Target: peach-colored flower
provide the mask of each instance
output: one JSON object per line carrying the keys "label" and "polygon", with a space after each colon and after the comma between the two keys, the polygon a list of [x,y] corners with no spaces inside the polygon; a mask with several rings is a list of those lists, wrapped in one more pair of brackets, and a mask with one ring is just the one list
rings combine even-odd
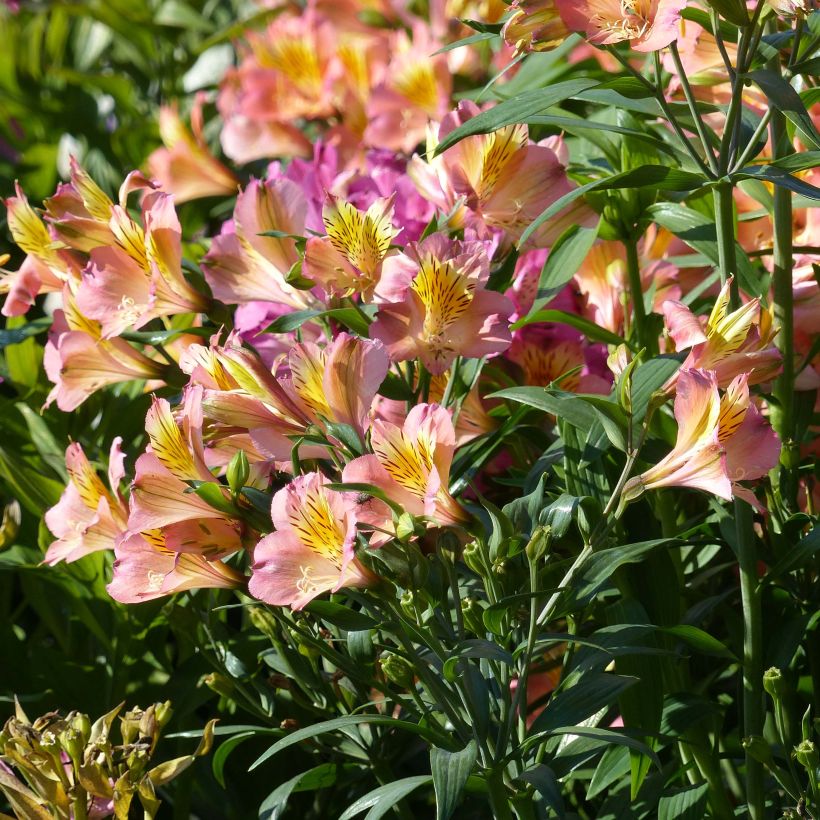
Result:
{"label": "peach-colored flower", "polygon": [[590,42],[596,45],[607,45],[628,40],[634,50],[641,52],[657,51],[667,46],[677,38],[681,11],[686,5],[686,0],[555,0],[558,9],[567,27],[572,30],[584,32]]}
{"label": "peach-colored flower", "polygon": [[328,293],[343,295],[361,294],[365,301],[369,301],[381,275],[382,264],[398,231],[392,226],[394,196],[378,199],[364,212],[349,203],[330,196],[323,210],[323,221],[328,236],[309,238],[306,244],[303,271],[304,275],[318,284]]}
{"label": "peach-colored flower", "polygon": [[100,479],[86,457],[80,444],[75,442],[66,449],[66,465],[69,476],[69,482],[57,505],[47,511],[44,518],[49,530],[58,538],[48,548],[44,561],[51,566],[63,560],[69,563],[96,551],[113,549],[117,538],[125,532],[128,512],[125,501],[119,490],[119,485],[125,474],[123,463],[124,455],[120,448],[122,437],[116,437],[111,447],[109,461],[108,488]]}
{"label": "peach-colored flower", "polygon": [[[576,187],[567,176],[563,159],[565,149],[560,139],[551,138],[538,144],[529,143],[527,125],[508,126],[490,134],[469,136],[435,157],[435,148],[447,134],[479,113],[478,106],[465,100],[441,121],[440,126],[430,125],[427,141],[427,163],[416,155],[408,165],[408,172],[422,194],[450,216],[452,227],[468,224],[480,233],[500,229],[513,241],[518,241],[533,221],[549,206]],[[594,225],[598,216],[579,199],[538,228],[527,241],[530,248],[549,247],[571,224]]]}
{"label": "peach-colored flower", "polygon": [[177,203],[204,197],[233,195],[236,191],[238,184],[236,177],[220,162],[213,155],[204,140],[202,106],[204,101],[201,95],[197,95],[191,113],[191,127],[190,132],[181,119],[175,105],[161,106],[159,114],[159,128],[164,147],[157,149],[148,157],[147,165],[150,175],[159,181],[163,189],[173,195]]}
{"label": "peach-colored flower", "polygon": [[[779,373],[782,358],[773,341],[776,332],[773,327],[772,311],[761,308],[759,299],[752,299],[733,312],[728,311],[731,283],[727,282],[723,287],[704,326],[688,307],[679,302],[667,301],[662,306],[668,332],[678,350],[691,349],[681,369],[714,370],[719,386],[725,387],[739,374],[747,372],[751,385],[767,381]],[[667,386],[674,386],[674,377]]]}
{"label": "peach-colored flower", "polygon": [[[369,484],[378,488],[390,499],[411,515],[424,516],[439,525],[459,523],[465,519],[465,513],[448,491],[449,474],[455,447],[455,434],[449,412],[437,404],[420,404],[411,409],[402,427],[376,419],[371,426],[371,446],[373,454],[362,456],[350,462],[343,471],[343,482]],[[376,498],[363,503],[358,518],[383,530],[392,528],[392,515],[387,505]]]}
{"label": "peach-colored flower", "polygon": [[514,47],[517,53],[552,50],[562,43],[571,34],[558,12],[555,0],[514,0],[510,7],[511,12],[502,30],[502,36],[507,43]]}
{"label": "peach-colored flower", "polygon": [[721,397],[718,388],[718,381],[713,371],[682,369],[678,380],[674,411],[679,426],[677,439],[673,450],[655,466],[628,481],[623,492],[624,501],[631,501],[645,491],[665,487],[689,487],[701,489],[725,499],[740,496],[756,503],[753,495],[737,482],[760,478],[777,464],[780,452],[780,440],[750,400],[747,373],[736,376]]}
{"label": "peach-colored flower", "polygon": [[318,595],[345,587],[366,585],[373,577],[354,557],[357,518],[355,495],[329,490],[327,479],[318,472],[301,475],[273,496],[271,518],[276,531],[262,539],[254,549],[254,560],[249,586],[250,594],[270,604],[301,609]]}
{"label": "peach-colored flower", "polygon": [[[288,179],[280,178],[270,181],[252,180],[237,198],[233,221],[225,224],[220,235],[213,240],[210,251],[203,260],[203,270],[214,297],[228,304],[240,304],[252,301],[265,301],[282,303],[298,310],[318,305],[318,300],[308,291],[298,290],[286,281],[291,270],[301,262],[295,238],[304,235],[307,202],[300,188]],[[276,236],[263,234],[276,231]]]}
{"label": "peach-colored flower", "polygon": [[489,272],[489,254],[485,243],[453,241],[442,234],[433,234],[420,242],[409,244],[402,253],[385,260],[376,296],[379,312],[371,328],[371,336],[383,342],[393,362],[419,358],[432,374],[442,374],[458,355],[474,358],[501,352],[508,347],[511,339],[508,322],[513,306],[507,297],[485,288]]}

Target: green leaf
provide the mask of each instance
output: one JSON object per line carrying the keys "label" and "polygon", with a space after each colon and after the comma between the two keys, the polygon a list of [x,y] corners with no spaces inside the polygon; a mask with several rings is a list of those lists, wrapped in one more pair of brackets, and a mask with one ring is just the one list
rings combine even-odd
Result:
{"label": "green leaf", "polygon": [[625,188],[644,188],[674,191],[689,191],[696,190],[704,185],[705,179],[697,174],[677,168],[660,165],[645,165],[593,181],[574,189],[554,202],[533,221],[523,233],[518,243],[518,247],[523,247],[531,235],[546,221],[556,215],[570,204],[590,191],[601,190],[613,190]]}
{"label": "green leaf", "polygon": [[546,112],[551,107],[581,92],[599,85],[597,81],[586,79],[576,79],[555,84],[549,87],[528,90],[511,99],[502,102],[490,109],[480,113],[445,136],[436,147],[434,156],[437,156],[467,136],[490,133],[508,125],[526,122],[528,117]]}
{"label": "green leaf", "polygon": [[436,800],[436,820],[449,820],[459,802],[462,792],[475,764],[477,757],[477,746],[475,740],[471,740],[463,750],[455,752],[444,750],[434,746],[430,751],[430,759],[432,776]]}
{"label": "green leaf", "polygon": [[740,180],[754,179],[769,182],[811,199],[820,200],[820,188],[789,174],[786,170],[768,165],[762,166],[750,166],[742,169],[732,175],[733,179]]}
{"label": "green leaf", "polygon": [[807,145],[814,149],[820,149],[820,135],[798,92],[777,72],[767,69],[755,70],[748,75],[759,88],[763,91],[770,103],[786,117],[795,127]]}
{"label": "green leaf", "polygon": [[691,625],[685,624],[669,627],[659,627],[659,631],[679,638],[704,654],[737,660],[736,656],[720,641],[701,629]]}
{"label": "green leaf", "polygon": [[267,327],[265,332],[272,333],[288,333],[297,329],[306,322],[314,319],[323,318],[333,319],[359,335],[366,338],[368,334],[369,325],[376,310],[375,306],[363,306],[360,311],[353,308],[338,308],[326,310],[306,310],[296,311],[279,317]]}
{"label": "green leaf", "polygon": [[547,304],[568,284],[580,267],[593,245],[597,236],[597,228],[586,228],[582,226],[572,226],[560,236],[551,249],[540,274],[536,296],[527,318],[537,312]]}
{"label": "green leaf", "polygon": [[442,672],[445,679],[452,682],[456,680],[459,676],[457,665],[460,660],[468,658],[488,659],[495,660],[510,666],[514,663],[512,655],[497,644],[481,639],[470,639],[457,646],[443,665]]}
{"label": "green leaf", "polygon": [[489,398],[496,398],[505,399],[530,406],[559,417],[563,420],[582,430],[587,431],[596,423],[598,417],[593,408],[576,395],[546,388],[526,386],[522,387],[509,388],[490,394]]}
{"label": "green leaf", "polygon": [[706,810],[709,793],[709,787],[707,783],[703,783],[685,788],[661,797],[658,804],[658,820],[701,820],[706,814]]}
{"label": "green leaf", "polygon": [[233,751],[246,740],[257,737],[257,734],[253,731],[243,733],[234,735],[219,745],[214,754],[212,760],[212,770],[215,778],[220,785],[225,789],[224,768],[228,758]]}
{"label": "green leaf", "polygon": [[432,778],[428,775],[419,775],[398,780],[379,787],[370,792],[357,800],[346,809],[339,818],[339,820],[348,820],[370,808],[365,820],[378,820],[392,808],[399,801],[418,788],[429,783]]}
{"label": "green leaf", "polygon": [[545,802],[556,814],[560,818],[564,817],[564,803],[560,785],[554,772],[544,763],[522,772],[519,779],[534,786]]}
{"label": "green leaf", "polygon": [[[14,385],[27,389],[19,391],[23,393],[31,392],[38,383],[42,369],[43,349],[33,338],[34,334],[27,334],[24,338],[6,346],[4,352],[6,365],[10,379]],[[17,330],[23,331],[26,326],[25,316],[8,317],[5,328],[12,331]]]}
{"label": "green leaf", "polygon": [[448,44],[434,52],[431,56],[440,54],[469,45],[489,40],[493,40],[497,38],[498,34],[494,32],[486,31],[488,32],[479,32],[473,35],[469,36]]}
{"label": "green leaf", "polygon": [[545,309],[531,313],[511,325],[511,329],[515,330],[531,324],[542,323],[549,323],[562,324],[574,327],[584,333],[589,340],[602,342],[616,345],[624,343],[623,339],[616,334],[598,325],[583,317],[560,310]]}
{"label": "green leaf", "polygon": [[800,152],[787,155],[787,156],[769,160],[767,164],[770,167],[780,168],[790,172],[797,172],[808,169],[813,169],[820,166],[820,151],[802,151]]}
{"label": "green leaf", "polygon": [[378,623],[366,614],[335,602],[320,600],[314,600],[305,607],[306,611],[339,628],[348,631],[356,631],[372,629],[377,627]]}
{"label": "green leaf", "polygon": [[260,820],[279,820],[286,808],[288,800],[293,792],[312,791],[330,787],[338,781],[340,773],[350,770],[355,767],[333,763],[325,763],[307,771],[300,773],[276,788],[260,805],[258,816]]}
{"label": "green leaf", "polygon": [[215,327],[189,327],[166,330],[146,331],[127,331],[120,334],[121,338],[134,342],[151,345],[165,344],[173,340],[182,335],[193,335],[201,337],[209,337],[219,332],[219,328]]}
{"label": "green leaf", "polygon": [[765,581],[770,582],[800,567],[820,550],[820,527],[815,527],[808,533],[773,566],[768,571],[765,577]]}
{"label": "green leaf", "polygon": [[37,469],[26,460],[12,454],[0,447],[0,479],[4,480],[16,499],[27,509],[38,517],[43,515],[47,509],[55,505],[59,499],[64,487],[62,483],[42,475],[42,470]]}
{"label": "green leaf", "polygon": [[13,320],[8,319],[6,323],[6,327],[0,330],[0,350],[12,345],[18,344],[33,336],[39,335],[46,332],[52,326],[52,321],[51,317],[42,317],[27,323],[20,321],[21,317]]}
{"label": "green leaf", "polygon": [[371,724],[382,725],[390,729],[397,729],[417,735],[432,743],[437,740],[437,735],[425,726],[396,719],[386,715],[372,714],[347,715],[346,716],[316,723],[295,731],[276,742],[248,768],[252,771],[280,752],[303,741],[322,734],[346,729],[358,724]]}

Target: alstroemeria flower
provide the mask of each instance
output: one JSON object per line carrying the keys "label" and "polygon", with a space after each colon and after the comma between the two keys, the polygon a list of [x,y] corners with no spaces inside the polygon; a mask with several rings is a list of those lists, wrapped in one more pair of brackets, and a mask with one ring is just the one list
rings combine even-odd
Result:
{"label": "alstroemeria flower", "polygon": [[276,531],[262,539],[255,548],[249,590],[251,595],[270,604],[301,609],[318,595],[345,587],[366,585],[372,577],[354,557],[357,518],[355,495],[327,489],[328,480],[318,472],[301,475],[273,496],[271,516]]}
{"label": "alstroemeria flower", "polygon": [[96,391],[106,386],[126,381],[161,379],[166,369],[165,364],[151,360],[120,338],[103,339],[99,324],[83,316],[77,308],[70,291],[67,287],[63,293],[64,310],[56,310],[44,353],[44,367],[49,378],[55,385],[47,399],[47,405],[54,401],[62,411],[67,412],[75,409]]}
{"label": "alstroemeria flower", "polygon": [[[344,483],[363,483],[375,486],[405,511],[416,516],[424,516],[439,525],[456,524],[465,520],[465,513],[448,491],[449,474],[455,447],[455,433],[449,412],[437,404],[420,404],[411,410],[402,426],[379,420],[372,422],[370,443],[373,453],[353,460],[343,470]],[[361,507],[359,518],[384,530],[392,527],[392,516],[387,504],[377,499],[372,499]],[[377,535],[376,542],[385,540]]]}
{"label": "alstroemeria flower", "polygon": [[288,358],[289,377],[279,376],[279,381],[312,422],[320,423],[324,420],[333,423],[350,425],[362,436],[366,429],[371,407],[379,387],[386,377],[390,361],[381,342],[362,339],[340,332],[325,349],[314,343],[299,344],[292,349]]}
{"label": "alstroemeria flower", "polygon": [[167,547],[164,535],[159,531],[129,534],[118,542],[115,549],[116,558],[113,568],[113,578],[106,588],[112,598],[122,603],[131,604],[151,600],[185,590],[204,588],[237,588],[244,585],[246,577],[220,560],[207,560],[200,555],[184,552],[177,552]]}
{"label": "alstroemeria flower", "polygon": [[[15,183],[16,196],[6,199],[8,227],[14,241],[27,255],[18,271],[6,271],[0,268],[0,295],[7,295],[2,308],[3,316],[16,316],[25,314],[40,293],[61,291],[69,277],[78,277],[81,266],[80,260],[68,251],[55,249],[55,244],[45,224],[29,203],[19,183]],[[6,257],[0,263],[5,263]]]}
{"label": "alstroemeria flower", "polygon": [[629,40],[632,48],[639,52],[657,51],[667,46],[677,38],[681,12],[686,5],[686,0],[555,0],[559,13],[569,29],[584,32],[590,43],[597,45],[607,45]]}
{"label": "alstroemeria flower", "polygon": [[458,355],[474,358],[501,352],[508,347],[511,339],[508,322],[514,306],[505,295],[485,289],[489,273],[489,255],[485,243],[453,241],[441,234],[434,234],[419,242],[408,245],[403,252],[385,260],[376,296],[379,309],[376,321],[371,326],[371,336],[384,342],[392,362],[419,358],[433,375],[443,373]]}
{"label": "alstroemeria flower", "polygon": [[[286,281],[288,274],[301,260],[294,237],[304,235],[307,202],[300,188],[288,179],[280,178],[265,182],[253,179],[238,196],[232,222],[224,223],[221,234],[213,239],[210,251],[203,259],[203,271],[215,298],[227,304],[240,304],[252,301],[280,302],[298,310],[316,306],[318,301],[310,292],[296,289]],[[276,231],[276,236],[263,234]]]}
{"label": "alstroemeria flower", "polygon": [[377,199],[364,213],[349,203],[330,196],[323,210],[323,220],[328,237],[313,237],[307,240],[303,269],[304,275],[318,284],[328,293],[344,295],[361,294],[365,301],[369,301],[381,275],[382,264],[398,231],[392,225],[394,195],[386,199]]}
{"label": "alstroemeria flower", "polygon": [[502,38],[519,53],[535,51],[539,52],[552,50],[565,41],[570,34],[557,9],[555,0],[514,0],[510,7],[511,13],[502,29]]}
{"label": "alstroemeria flower", "polygon": [[197,95],[191,113],[191,127],[190,132],[181,119],[176,106],[160,106],[159,119],[160,135],[165,147],[156,149],[147,159],[147,166],[150,174],[159,181],[163,189],[174,195],[177,203],[204,197],[233,195],[236,191],[238,184],[236,177],[220,162],[213,155],[209,149],[203,135],[202,95]]}
{"label": "alstroemeria flower", "polygon": [[121,206],[113,206],[112,231],[116,234],[117,225],[127,226],[128,232],[117,245],[95,247],[90,250],[90,259],[76,296],[78,308],[87,316],[100,322],[104,337],[109,338],[119,335],[130,327],[139,328],[154,318],[182,313],[204,311],[208,300],[187,283],[182,270],[181,227],[170,195],[155,191],[143,199],[144,230],[134,223]]}
{"label": "alstroemeria flower", "polygon": [[[448,114],[438,127],[430,126],[426,147],[427,163],[415,155],[408,165],[408,171],[422,195],[434,202],[445,214],[449,214],[454,228],[466,223],[480,232],[503,230],[511,241],[518,241],[525,230],[548,207],[577,186],[568,179],[562,158],[563,144],[560,138],[551,138],[537,144],[529,143],[527,125],[512,125],[488,134],[467,137],[434,158],[435,148],[446,135],[479,113],[479,108],[471,101],[462,101],[456,110]],[[598,216],[579,199],[543,224],[529,237],[527,248],[549,247],[570,225],[596,225]]]}
{"label": "alstroemeria flower", "polygon": [[120,448],[122,438],[116,437],[111,447],[108,474],[109,487],[105,486],[86,457],[80,444],[75,442],[68,446],[65,457],[69,478],[69,482],[58,503],[45,513],[45,522],[49,529],[58,539],[49,546],[44,562],[52,566],[62,560],[71,562],[97,551],[114,548],[115,542],[126,530],[128,512],[126,504],[119,490],[119,484],[124,476],[124,455]]}
{"label": "alstroemeria flower", "polygon": [[777,464],[780,452],[780,440],[750,400],[747,374],[740,375],[731,382],[724,394],[720,395],[715,372],[681,369],[673,411],[679,427],[676,443],[672,451],[656,465],[626,483],[622,496],[625,501],[633,500],[646,490],[668,487],[687,487],[698,488],[728,500],[738,495],[756,504],[751,492],[737,482],[760,478]]}
{"label": "alstroemeria flower", "polygon": [[[729,312],[730,282],[726,282],[722,289],[704,326],[688,307],[679,302],[667,301],[662,306],[666,327],[678,350],[692,348],[681,369],[714,370],[720,387],[726,387],[739,373],[749,373],[749,384],[756,384],[770,380],[779,372],[782,359],[781,354],[773,344],[774,332],[771,312],[762,308],[758,298],[750,300],[735,311]],[[666,386],[670,388],[674,385],[674,379]]]}

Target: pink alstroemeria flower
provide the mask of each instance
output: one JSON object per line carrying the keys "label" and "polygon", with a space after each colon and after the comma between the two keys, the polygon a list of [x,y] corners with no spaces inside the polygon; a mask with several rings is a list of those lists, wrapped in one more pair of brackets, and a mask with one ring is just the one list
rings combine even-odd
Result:
{"label": "pink alstroemeria flower", "polygon": [[249,591],[254,597],[276,606],[290,606],[297,611],[318,595],[345,587],[359,587],[367,585],[373,577],[354,557],[357,518],[355,495],[327,489],[328,480],[318,472],[301,475],[273,496],[271,518],[276,531],[263,538],[255,547]]}
{"label": "pink alstroemeria flower", "polygon": [[44,353],[44,367],[50,381],[55,385],[47,397],[46,407],[54,401],[63,412],[74,410],[96,391],[106,386],[126,381],[161,379],[166,369],[165,364],[151,360],[120,338],[103,339],[99,324],[85,317],[79,312],[69,289],[63,291],[63,310],[56,310]]}
{"label": "pink alstroemeria flower", "polygon": [[732,381],[724,394],[720,395],[717,378],[714,371],[680,370],[673,412],[679,427],[674,449],[656,465],[626,483],[622,497],[624,503],[634,499],[647,490],[668,487],[690,487],[700,489],[728,500],[738,495],[756,505],[754,495],[737,482],[760,478],[777,464],[780,453],[780,440],[749,398],[748,374],[741,374]]}
{"label": "pink alstroemeria flower", "polygon": [[121,603],[130,604],[143,602],[186,590],[204,588],[236,588],[244,586],[245,579],[243,575],[219,560],[207,560],[200,555],[186,552],[177,552],[167,547],[163,533],[159,531],[150,531],[142,533],[135,533],[122,538],[116,545],[112,580],[106,588],[110,596]]}
{"label": "pink alstroemeria flower", "polygon": [[[450,216],[452,227],[467,224],[481,234],[502,230],[511,241],[518,241],[533,221],[553,203],[576,187],[566,175],[563,140],[552,138],[537,144],[529,143],[527,125],[508,126],[489,134],[468,136],[438,156],[434,156],[435,148],[446,135],[479,113],[480,109],[473,102],[463,101],[436,126],[430,126],[426,147],[427,163],[415,155],[408,165],[408,173],[422,194]],[[592,226],[597,223],[598,216],[579,199],[543,224],[528,238],[527,249],[549,247],[569,227],[576,224]]]}
{"label": "pink alstroemeria flower", "polygon": [[[375,420],[371,427],[371,446],[373,453],[355,459],[347,464],[343,472],[343,482],[354,484],[370,484],[382,490],[386,497],[413,516],[424,516],[437,525],[457,524],[465,520],[465,513],[448,491],[449,475],[455,447],[455,433],[449,412],[437,404],[420,404],[411,409],[402,427],[385,421]],[[390,530],[393,526],[391,511],[385,503],[377,499],[372,499],[361,505],[359,519],[375,526],[380,530]],[[377,532],[373,544],[386,539]]]}
{"label": "pink alstroemeria flower", "polygon": [[[735,311],[729,312],[730,289],[731,283],[727,282],[723,287],[704,326],[688,307],[679,302],[667,301],[662,306],[666,327],[678,350],[691,349],[681,369],[714,370],[719,385],[724,388],[740,373],[748,374],[750,385],[765,382],[777,375],[781,366],[782,356],[773,343],[775,334],[772,311],[762,308],[757,298],[748,301]],[[667,387],[674,387],[674,377]]]}
{"label": "pink alstroemeria flower", "polygon": [[99,322],[105,338],[116,336],[129,328],[140,328],[153,318],[189,312],[201,312],[207,308],[208,300],[187,283],[182,271],[181,227],[170,195],[155,191],[143,199],[144,231],[133,222],[121,206],[113,206],[112,230],[118,225],[128,225],[128,237],[118,245],[94,247],[90,251],[90,260],[77,293],[77,306],[86,316]]}
{"label": "pink alstroemeria flower", "polygon": [[[26,314],[39,293],[60,292],[68,279],[78,277],[81,266],[80,260],[69,251],[55,249],[55,244],[45,224],[30,204],[19,184],[15,182],[16,196],[6,199],[8,227],[14,241],[27,255],[18,271],[7,271],[0,268],[0,295],[6,294],[1,313],[8,317]],[[7,255],[0,261],[2,265],[7,259]]]}
{"label": "pink alstroemeria flower", "polygon": [[394,195],[386,199],[377,199],[364,213],[349,203],[330,196],[323,210],[323,221],[328,236],[309,238],[306,245],[303,274],[318,284],[329,294],[348,295],[361,294],[364,301],[369,301],[381,275],[383,261],[389,252],[392,241],[398,232],[392,225]]}
{"label": "pink alstroemeria flower", "polygon": [[203,95],[198,94],[191,111],[191,127],[190,132],[181,119],[176,106],[161,106],[159,114],[159,128],[164,147],[157,149],[148,157],[147,165],[150,175],[159,181],[162,188],[174,196],[177,203],[205,197],[220,196],[230,196],[236,192],[238,185],[236,177],[220,162],[213,155],[208,147],[203,134]]}
{"label": "pink alstroemeria flower", "polygon": [[485,242],[451,240],[443,234],[433,234],[420,242],[409,244],[402,253],[387,258],[383,264],[381,281],[375,294],[379,309],[376,321],[370,326],[371,337],[384,342],[392,362],[419,358],[433,375],[444,373],[458,355],[474,358],[501,352],[509,346],[511,339],[508,321],[514,307],[506,296],[485,288],[489,273],[489,254]]}
{"label": "pink alstroemeria flower", "polygon": [[[318,306],[318,300],[308,291],[296,289],[286,281],[287,276],[301,260],[294,237],[305,234],[307,202],[299,186],[284,177],[266,182],[253,179],[238,196],[232,222],[225,223],[220,234],[213,239],[210,251],[203,259],[203,270],[214,297],[227,304],[240,304],[251,301],[279,302],[298,310]],[[277,236],[264,236],[265,232],[278,232]]]}
{"label": "pink alstroemeria flower", "polygon": [[554,0],[564,22],[569,29],[585,33],[590,43],[597,45],[607,45],[629,40],[633,49],[639,52],[657,51],[669,45],[679,36],[679,25],[681,12],[686,5],[687,0]]}
{"label": "pink alstroemeria flower", "polygon": [[53,565],[62,560],[71,562],[97,551],[114,548],[115,542],[126,530],[128,512],[126,503],[119,490],[119,485],[124,476],[124,455],[120,448],[122,439],[118,436],[111,445],[108,474],[109,487],[105,486],[87,459],[81,445],[75,442],[68,446],[65,457],[69,481],[58,503],[45,513],[45,522],[49,529],[58,539],[49,546],[44,559],[45,564]]}

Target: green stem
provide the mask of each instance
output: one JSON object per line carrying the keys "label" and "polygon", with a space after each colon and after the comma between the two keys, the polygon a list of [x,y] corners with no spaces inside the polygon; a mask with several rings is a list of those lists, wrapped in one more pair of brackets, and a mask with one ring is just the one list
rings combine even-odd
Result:
{"label": "green stem", "polygon": [[737,263],[735,241],[733,187],[730,182],[714,187],[714,197],[716,216],[716,230],[718,246],[719,270],[722,285],[731,279],[731,300],[733,309],[737,309],[740,305],[739,288],[736,275],[737,269]]}
{"label": "green stem", "polygon": [[[762,616],[758,586],[757,557],[754,542],[752,508],[744,501],[736,499],[734,505],[736,538],[739,562],[741,596],[744,628],[743,665],[743,735],[747,737],[762,735],[764,720],[764,704],[762,682],[763,671],[762,654]],[[746,796],[749,814],[752,820],[763,820],[765,799],[763,786],[764,766],[747,753],[745,762]]]}
{"label": "green stem", "polygon": [[[788,470],[799,460],[799,453],[795,452],[794,391],[795,371],[793,285],[792,273],[793,257],[793,221],[791,192],[781,186],[774,186],[773,201],[774,240],[773,247],[773,286],[775,321],[780,330],[776,339],[783,357],[783,369],[774,386],[774,393],[778,406],[772,410],[773,422],[783,444],[781,460]],[[770,135],[775,159],[789,155],[793,150],[787,133],[785,116],[779,111],[773,111],[771,118]],[[795,509],[797,486],[796,475],[792,472],[786,486],[781,486],[781,496],[790,508]],[[770,70],[780,73],[779,58],[774,58],[769,65]]]}
{"label": "green stem", "polygon": [[706,157],[712,171],[716,176],[719,171],[715,157],[712,151],[705,125],[698,111],[696,101],[682,63],[676,42],[674,40],[670,45],[670,50],[681,85],[686,99]]}
{"label": "green stem", "polygon": [[633,326],[633,332],[639,348],[645,348],[651,353],[652,347],[647,325],[647,316],[644,302],[637,242],[637,238],[631,237],[623,242],[626,252],[627,274],[633,310],[634,321]]}

